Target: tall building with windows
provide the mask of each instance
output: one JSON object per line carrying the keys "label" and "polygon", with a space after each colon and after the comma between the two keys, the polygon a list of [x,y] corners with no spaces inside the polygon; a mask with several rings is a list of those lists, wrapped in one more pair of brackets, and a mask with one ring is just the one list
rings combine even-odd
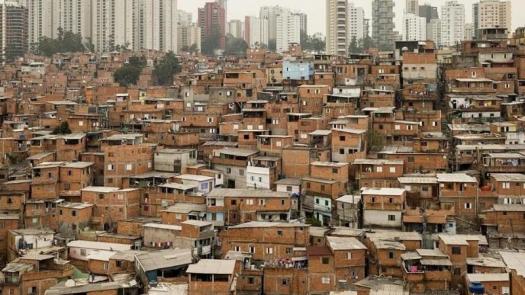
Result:
{"label": "tall building with windows", "polygon": [[300,29],[301,33],[308,34],[308,15],[305,13],[296,13],[299,15],[300,19]]}
{"label": "tall building with windows", "polygon": [[510,0],[482,0],[478,3],[473,4],[473,19],[474,29],[477,36],[477,34],[479,29],[492,28],[506,28],[510,31],[512,28],[512,15],[511,10],[512,4]]}
{"label": "tall building with windows", "polygon": [[91,10],[92,1],[78,0],[54,0],[53,3],[53,35],[60,27],[63,31],[67,31],[79,34],[86,40],[90,38],[92,26]]}
{"label": "tall building with windows", "polygon": [[177,53],[184,49],[190,49],[192,46],[195,47],[196,51],[199,52],[201,51],[201,28],[195,24],[189,24],[179,25],[177,28],[178,33],[177,34]]}
{"label": "tall building with windows", "polygon": [[193,22],[193,20],[192,13],[181,10],[178,10],[177,13],[178,26],[187,26],[192,24]]}
{"label": "tall building with windows", "polygon": [[395,5],[394,0],[373,0],[372,5],[372,36],[377,47],[382,50],[390,50],[394,47],[394,43],[396,38],[396,34],[394,31],[395,26],[394,21],[395,14],[394,11],[394,7]]}
{"label": "tall building with windows", "polygon": [[432,20],[427,24],[427,39],[434,41],[438,46],[441,45],[442,38],[441,37],[441,21],[438,17],[434,19],[430,19]]}
{"label": "tall building with windows", "polygon": [[228,22],[227,30],[227,34],[229,34],[236,38],[244,38],[244,25],[242,21],[238,20],[232,20]]}
{"label": "tall building with windows", "polygon": [[407,14],[411,14],[418,15],[419,13],[419,0],[406,0],[406,4],[405,13]]}
{"label": "tall building with windows", "polygon": [[328,54],[347,55],[349,43],[348,34],[348,27],[349,23],[348,18],[348,13],[349,5],[347,0],[326,0],[326,50]]}
{"label": "tall building with windows", "polygon": [[42,37],[55,38],[57,33],[56,30],[58,26],[55,21],[56,17],[54,17],[55,12],[54,5],[54,1],[44,0],[21,0],[18,2],[28,9],[28,41],[30,49],[34,49]]}
{"label": "tall building with windows", "polygon": [[277,16],[276,21],[276,52],[284,52],[288,50],[290,43],[300,43],[301,21],[301,15],[294,13],[287,9],[283,9]]}
{"label": "tall building with windows", "polygon": [[224,10],[224,22],[227,23],[228,21],[228,0],[216,0],[216,1]]}
{"label": "tall building with windows", "polygon": [[452,46],[463,40],[465,36],[465,6],[458,1],[452,0],[454,1],[447,1],[443,7],[442,5],[441,22],[441,45],[446,46]]}
{"label": "tall building with windows", "polygon": [[261,19],[265,19],[268,24],[268,36],[269,40],[276,40],[277,36],[277,17],[285,11],[289,10],[285,8],[280,6],[264,6],[266,7],[261,7],[259,16]]}
{"label": "tall building with windows", "polygon": [[365,13],[363,8],[355,6],[353,2],[349,2],[348,7],[348,33],[349,43],[353,40],[359,41],[365,37]]}
{"label": "tall building with windows", "polygon": [[218,38],[218,49],[225,49],[225,35],[226,31],[225,12],[224,6],[217,2],[207,2],[203,8],[199,8],[198,13],[198,24],[201,28],[202,43],[204,43],[211,38]]}
{"label": "tall building with windows", "polygon": [[146,17],[144,11],[148,5],[140,0],[92,0],[92,22],[91,38],[96,50],[104,52],[116,50],[119,47],[125,47],[131,49],[138,49],[143,48],[145,41],[145,34],[143,25]]}
{"label": "tall building with windows", "polygon": [[245,34],[245,40],[250,47],[253,47],[264,44],[267,45],[268,43],[268,20],[253,16],[246,16],[244,24],[245,26],[244,30]]}
{"label": "tall building with windows", "polygon": [[0,62],[11,61],[18,57],[23,56],[28,50],[28,9],[16,2],[6,1],[0,3]]}
{"label": "tall building with windows", "polygon": [[416,14],[406,13],[403,19],[403,40],[408,41],[419,41],[427,39],[427,25],[425,17],[420,17]]}
{"label": "tall building with windows", "polygon": [[177,9],[177,0],[149,1],[144,1],[142,8],[143,9],[141,21],[140,23],[143,34],[142,41],[143,39],[142,48],[148,49],[177,52],[177,27],[178,23],[177,18],[178,14]]}
{"label": "tall building with windows", "polygon": [[465,37],[464,35],[465,40],[473,40],[475,37],[476,36],[474,28],[474,24],[472,23],[469,23],[465,24],[465,29],[464,27],[465,33]]}
{"label": "tall building with windows", "polygon": [[425,17],[428,25],[432,19],[436,19],[439,18],[438,7],[429,5],[430,4],[419,5],[419,16],[421,17]]}

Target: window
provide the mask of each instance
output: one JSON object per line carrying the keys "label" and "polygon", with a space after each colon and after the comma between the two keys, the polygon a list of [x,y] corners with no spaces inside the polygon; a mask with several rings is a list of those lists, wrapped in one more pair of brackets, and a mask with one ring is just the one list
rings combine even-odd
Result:
{"label": "window", "polygon": [[226,168],[226,172],[227,174],[231,174],[231,168]]}
{"label": "window", "polygon": [[76,212],[74,209],[71,213],[72,216],[76,216]]}
{"label": "window", "polygon": [[289,283],[289,279],[283,279],[282,278],[281,283],[283,286],[287,286]]}
{"label": "window", "polygon": [[388,220],[391,221],[395,221],[396,220],[395,215],[388,215]]}
{"label": "window", "polygon": [[502,188],[505,189],[510,189],[510,183],[508,182],[503,182],[502,184]]}
{"label": "window", "polygon": [[337,174],[338,173],[338,169],[336,168],[332,168],[332,172],[333,174]]}
{"label": "window", "polygon": [[390,173],[396,173],[396,167],[390,167],[389,169]]}
{"label": "window", "polygon": [[472,203],[465,203],[464,205],[465,209],[472,209]]}
{"label": "window", "polygon": [[109,171],[113,171],[114,169],[114,165],[112,164],[108,164],[107,167],[108,172]]}
{"label": "window", "polygon": [[347,259],[350,260],[352,259],[352,253],[351,252],[347,252]]}
{"label": "window", "polygon": [[259,204],[260,206],[264,206],[265,204],[265,200],[263,199],[259,199]]}
{"label": "window", "polygon": [[383,170],[381,166],[377,166],[379,167],[376,167],[376,172],[381,173]]}
{"label": "window", "polygon": [[455,255],[461,255],[461,247],[455,246],[453,246],[452,249],[452,254]]}
{"label": "window", "polygon": [[291,192],[292,190],[292,186],[287,186],[286,188],[287,192]]}
{"label": "window", "polygon": [[345,141],[346,140],[345,136],[339,136],[339,140],[341,141]]}
{"label": "window", "polygon": [[283,236],[283,231],[282,230],[278,230],[277,233],[278,236]]}
{"label": "window", "polygon": [[255,247],[253,246],[249,246],[249,253],[254,254],[255,254]]}
{"label": "window", "polygon": [[330,284],[330,277],[322,277],[322,284]]}
{"label": "window", "polygon": [[389,259],[394,259],[395,255],[396,254],[392,251],[389,251],[388,256],[389,254]]}
{"label": "window", "polygon": [[239,169],[239,174],[240,176],[244,176],[244,169]]}
{"label": "window", "polygon": [[235,252],[240,252],[241,250],[240,246],[235,246],[233,247]]}
{"label": "window", "polygon": [[254,204],[254,200],[252,199],[247,199],[246,201],[246,205],[253,205]]}
{"label": "window", "polygon": [[86,249],[80,249],[80,255],[82,256],[86,256]]}
{"label": "window", "polygon": [[343,149],[339,149],[339,154],[344,155],[345,154],[345,150]]}
{"label": "window", "polygon": [[273,248],[271,247],[267,247],[266,250],[266,254],[269,255],[273,254]]}
{"label": "window", "polygon": [[248,284],[253,285],[255,282],[255,278],[253,277],[248,277]]}
{"label": "window", "polygon": [[287,247],[286,250],[286,254],[292,254],[293,250],[293,248],[291,247]]}
{"label": "window", "polygon": [[321,257],[321,263],[326,265],[327,263],[328,265],[330,260],[329,257]]}

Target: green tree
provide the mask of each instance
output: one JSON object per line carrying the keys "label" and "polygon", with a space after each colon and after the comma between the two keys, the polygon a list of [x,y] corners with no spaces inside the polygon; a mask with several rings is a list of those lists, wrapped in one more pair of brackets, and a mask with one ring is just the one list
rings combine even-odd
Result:
{"label": "green tree", "polygon": [[72,132],[70,129],[68,122],[63,122],[53,130],[52,134],[71,134]]}
{"label": "green tree", "polygon": [[114,72],[113,76],[115,81],[119,83],[121,86],[125,86],[132,85],[136,84],[139,78],[142,71],[146,64],[145,58],[143,57],[133,56],[128,59],[130,60],[120,68]]}
{"label": "green tree", "polygon": [[385,144],[385,140],[384,136],[375,130],[371,129],[367,132],[367,139],[368,147],[369,151],[373,151],[377,152],[382,150]]}
{"label": "green tree", "polygon": [[305,36],[302,45],[303,50],[311,51],[316,52],[321,52],[325,50],[326,46],[325,41],[319,37],[317,36]]}
{"label": "green tree", "polygon": [[69,31],[64,31],[61,27],[58,30],[58,38],[54,39],[46,37],[42,37],[39,41],[37,49],[38,53],[49,57],[57,53],[76,52],[83,52],[86,48],[82,42],[82,36]]}
{"label": "green tree", "polygon": [[194,54],[192,53],[198,53],[199,51],[197,44],[196,45],[195,43],[190,46],[184,46],[180,49],[182,50],[180,51],[187,52]]}
{"label": "green tree", "polygon": [[173,79],[175,74],[179,73],[181,71],[181,67],[179,63],[178,59],[174,53],[170,51],[158,62],[155,65],[153,73],[156,80],[159,85],[168,86],[173,84]]}
{"label": "green tree", "polygon": [[245,55],[246,51],[249,47],[245,40],[241,38],[236,38],[229,34],[226,38],[226,43],[225,54],[228,55]]}
{"label": "green tree", "polygon": [[207,55],[214,55],[216,50],[221,48],[220,47],[221,35],[218,29],[214,29],[208,37],[203,39],[202,46],[202,52]]}
{"label": "green tree", "polygon": [[364,50],[371,48],[375,48],[376,46],[375,41],[369,36],[365,36],[364,38],[360,40],[361,46]]}
{"label": "green tree", "polygon": [[363,49],[359,47],[359,44],[356,37],[354,36],[353,35],[351,42],[349,46],[349,52],[352,53],[360,53],[362,50]]}

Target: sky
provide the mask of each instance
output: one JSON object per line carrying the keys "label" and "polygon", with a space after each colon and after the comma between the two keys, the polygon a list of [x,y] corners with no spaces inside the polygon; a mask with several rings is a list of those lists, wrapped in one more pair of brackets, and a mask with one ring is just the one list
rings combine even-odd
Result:
{"label": "sky", "polygon": [[[237,19],[244,20],[244,16],[258,16],[260,7],[265,6],[281,5],[297,11],[301,11],[308,14],[308,33],[313,34],[319,32],[325,35],[325,0],[228,0],[228,20]],[[214,0],[178,0],[179,9],[184,10],[193,14],[194,21],[196,21],[198,8],[204,6],[205,3]],[[520,12],[525,11],[525,0],[512,0],[512,9],[513,15],[512,17],[513,27],[525,26],[525,18],[520,17]],[[401,20],[405,6],[405,0],[395,0],[396,6],[396,29],[401,31]],[[471,22],[472,18],[472,4],[480,1],[478,0],[458,0],[465,5],[466,22]],[[371,18],[371,6],[372,0],[353,0],[356,6],[363,7],[367,18]],[[444,0],[420,1],[420,5],[426,2],[439,7],[448,0]]]}

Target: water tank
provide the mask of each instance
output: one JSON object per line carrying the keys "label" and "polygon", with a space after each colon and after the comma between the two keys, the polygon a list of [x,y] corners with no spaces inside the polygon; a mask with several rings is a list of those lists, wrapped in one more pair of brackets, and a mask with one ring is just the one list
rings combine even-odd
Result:
{"label": "water tank", "polygon": [[479,282],[471,282],[469,285],[469,290],[472,294],[479,295],[483,295],[484,293],[484,286]]}

